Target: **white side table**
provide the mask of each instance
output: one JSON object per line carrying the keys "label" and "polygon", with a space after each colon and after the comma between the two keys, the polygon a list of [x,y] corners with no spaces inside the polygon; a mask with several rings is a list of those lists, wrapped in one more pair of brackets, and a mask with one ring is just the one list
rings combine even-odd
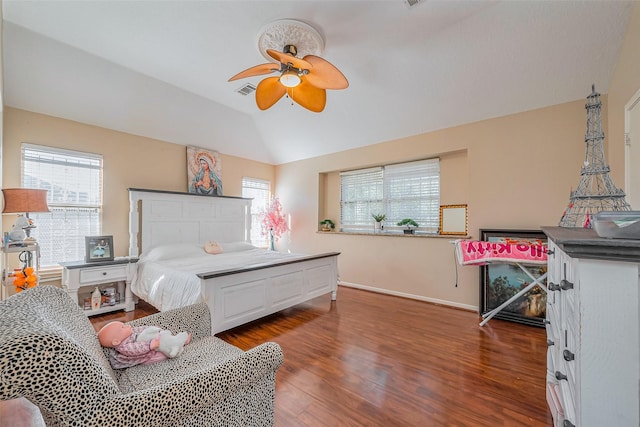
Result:
{"label": "white side table", "polygon": [[135,272],[137,258],[124,257],[109,261],[87,263],[83,261],[59,263],[63,268],[62,286],[79,305],[84,308],[84,301],[81,301],[79,295],[85,294],[90,295],[96,286],[102,289],[109,287],[115,287],[120,295],[120,301],[114,305],[104,305],[96,310],[83,310],[87,316],[95,315],[118,310],[131,311],[136,307],[133,295],[130,289],[130,284]]}

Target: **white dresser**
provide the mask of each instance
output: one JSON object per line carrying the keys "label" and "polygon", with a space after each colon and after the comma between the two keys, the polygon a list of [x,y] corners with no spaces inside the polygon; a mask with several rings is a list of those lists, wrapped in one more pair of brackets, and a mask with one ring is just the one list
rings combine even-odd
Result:
{"label": "white dresser", "polygon": [[601,427],[605,426],[636,427],[640,426],[640,337],[639,296],[640,240],[601,239],[593,230],[552,227],[542,227],[549,240],[547,314],[547,337],[549,346],[547,360],[547,401],[554,418],[554,426]]}

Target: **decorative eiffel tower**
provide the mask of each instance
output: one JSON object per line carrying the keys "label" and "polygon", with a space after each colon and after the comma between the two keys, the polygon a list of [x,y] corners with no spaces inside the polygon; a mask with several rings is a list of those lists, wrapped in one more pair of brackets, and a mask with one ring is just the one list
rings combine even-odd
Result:
{"label": "decorative eiffel tower", "polygon": [[586,108],[587,112],[587,131],[585,136],[586,148],[586,155],[584,164],[581,170],[581,178],[577,189],[571,192],[568,206],[562,216],[559,226],[564,227],[575,227],[592,228],[592,216],[601,211],[627,211],[631,209],[625,198],[625,193],[614,185],[609,174],[610,168],[605,162],[603,141],[604,135],[601,125],[601,107],[600,94],[594,91],[596,86],[592,85],[592,92],[587,98]]}

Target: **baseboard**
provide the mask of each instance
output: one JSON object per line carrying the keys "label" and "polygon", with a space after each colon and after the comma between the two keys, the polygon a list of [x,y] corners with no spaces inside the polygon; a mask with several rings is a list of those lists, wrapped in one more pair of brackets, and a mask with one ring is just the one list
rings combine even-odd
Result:
{"label": "baseboard", "polygon": [[[384,294],[422,301],[467,310],[477,312],[479,307],[470,305],[427,297],[406,293],[388,290],[389,289],[378,288],[360,284],[340,281],[338,285],[342,286],[374,292]],[[339,302],[339,293],[337,299]]]}

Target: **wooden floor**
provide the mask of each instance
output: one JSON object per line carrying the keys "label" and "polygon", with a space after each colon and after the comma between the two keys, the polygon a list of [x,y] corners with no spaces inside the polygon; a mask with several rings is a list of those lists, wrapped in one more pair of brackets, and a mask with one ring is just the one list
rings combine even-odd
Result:
{"label": "wooden floor", "polygon": [[[275,341],[282,347],[286,360],[277,375],[276,396],[276,426],[493,426],[552,426],[552,420],[545,401],[546,338],[544,329],[493,319],[482,328],[476,313],[395,297],[340,287],[337,301],[332,303],[327,295],[217,336],[245,350],[267,341]],[[141,302],[133,313],[116,312],[90,318],[96,330],[110,320],[130,320],[156,311],[148,305]]]}

